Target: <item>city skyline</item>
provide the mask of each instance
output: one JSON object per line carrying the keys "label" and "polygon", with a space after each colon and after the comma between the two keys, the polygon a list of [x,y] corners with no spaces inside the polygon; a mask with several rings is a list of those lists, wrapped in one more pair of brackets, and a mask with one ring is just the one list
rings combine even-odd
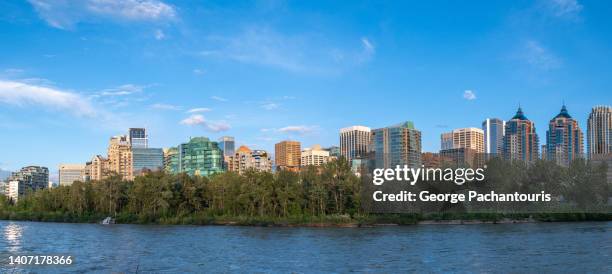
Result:
{"label": "city skyline", "polygon": [[[377,2],[366,2],[360,7],[340,7],[336,4],[320,5],[314,10],[309,4],[249,2],[228,7],[211,2],[195,7],[182,3],[150,1],[160,7],[156,13],[133,16],[130,5],[116,6],[116,13],[106,13],[79,6],[71,8],[57,4],[44,9],[40,1],[1,4],[0,29],[14,42],[0,44],[0,117],[1,169],[14,171],[29,165],[47,166],[55,173],[60,163],[79,163],[91,160],[93,155],[106,153],[109,138],[133,127],[147,128],[151,147],[168,147],[187,142],[190,137],[204,136],[216,141],[223,136],[235,136],[237,148],[243,145],[272,152],[276,142],[289,139],[300,141],[303,147],[339,145],[338,130],[348,126],[363,125],[374,129],[409,120],[422,132],[423,151],[438,152],[440,134],[458,128],[479,127],[486,118],[511,119],[519,103],[536,128],[543,145],[548,123],[564,102],[584,133],[592,106],[612,104],[610,66],[603,61],[612,57],[608,24],[611,5],[607,3],[567,1],[572,5],[559,6],[553,1],[498,3],[444,3],[455,6],[444,11],[436,9],[436,3],[405,3],[379,9]],[[263,24],[246,15],[253,13],[275,19]],[[438,30],[438,36],[423,30]],[[415,16],[404,19],[405,11]]]}

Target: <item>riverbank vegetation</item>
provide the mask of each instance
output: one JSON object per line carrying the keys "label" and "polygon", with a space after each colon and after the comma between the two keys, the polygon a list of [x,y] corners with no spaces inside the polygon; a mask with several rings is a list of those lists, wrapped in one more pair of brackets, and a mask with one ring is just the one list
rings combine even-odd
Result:
{"label": "riverbank vegetation", "polygon": [[[249,171],[241,175],[231,172],[219,174],[209,177],[191,177],[185,174],[174,175],[161,172],[152,172],[128,182],[115,175],[99,181],[87,182],[75,182],[70,186],[65,186],[29,193],[16,203],[0,196],[0,219],[64,222],[98,222],[107,216],[114,217],[118,223],[161,224],[196,224],[269,225],[308,225],[317,226],[322,225],[352,226],[382,224],[413,224],[427,220],[442,222],[452,220],[475,220],[491,222],[502,222],[510,220],[563,221],[612,220],[611,213],[550,213],[528,214],[471,213],[407,214],[368,214],[361,206],[361,181],[351,170],[348,162],[341,159],[326,164],[320,168],[309,167],[298,173],[286,171],[274,173]],[[516,185],[522,190],[521,185],[531,181],[534,185],[528,188],[545,189],[557,194],[564,194],[577,203],[604,202],[609,195],[609,185],[605,180],[605,168],[594,167],[584,161],[574,167],[563,168],[545,163],[538,163],[524,169],[513,164],[488,175],[503,181],[509,175],[508,185]],[[583,195],[572,195],[572,191],[582,191]],[[503,177],[502,170],[507,173]]]}

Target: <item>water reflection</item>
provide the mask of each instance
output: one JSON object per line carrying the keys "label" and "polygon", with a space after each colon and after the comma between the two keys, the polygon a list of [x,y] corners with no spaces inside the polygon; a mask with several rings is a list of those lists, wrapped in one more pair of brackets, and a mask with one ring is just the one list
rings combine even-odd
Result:
{"label": "water reflection", "polygon": [[9,223],[9,224],[5,226],[3,231],[4,239],[4,240],[7,244],[7,248],[9,252],[17,252],[21,250],[22,243],[23,225],[21,225],[14,223]]}

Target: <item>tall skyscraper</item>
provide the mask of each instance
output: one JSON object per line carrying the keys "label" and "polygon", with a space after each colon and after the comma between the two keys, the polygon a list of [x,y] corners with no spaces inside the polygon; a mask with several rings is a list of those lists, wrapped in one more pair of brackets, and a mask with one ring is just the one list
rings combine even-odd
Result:
{"label": "tall skyscraper", "polygon": [[501,156],[503,149],[503,140],[505,133],[505,121],[497,118],[487,118],[482,124],[482,128],[484,132],[484,139],[485,153],[490,156]]}
{"label": "tall skyscraper", "polygon": [[612,153],[612,107],[608,106],[595,106],[589,116],[587,124],[587,146],[588,154],[590,159],[597,155],[606,155]]}
{"label": "tall skyscraper", "polygon": [[477,153],[485,153],[484,142],[484,131],[480,129],[476,128],[459,128],[461,129],[456,129],[451,132],[441,134],[441,144],[442,150],[452,149],[459,148],[465,148],[474,150]]}
{"label": "tall skyscraper", "polygon": [[536,132],[535,125],[532,121],[528,120],[520,107],[519,107],[514,117],[506,123],[503,147],[504,158],[511,161],[518,160],[529,163],[535,161],[539,158],[539,140]]}
{"label": "tall skyscraper", "polygon": [[196,175],[201,176],[207,176],[223,172],[223,152],[219,147],[217,142],[210,141],[210,139],[205,137],[193,137],[189,142],[181,144],[176,149],[176,153],[170,154],[168,162],[175,163],[170,169],[170,172],[175,173],[186,173],[192,176]]}
{"label": "tall skyscraper", "polygon": [[117,174],[121,176],[126,180],[133,180],[133,162],[131,146],[128,136],[124,135],[115,136],[110,139],[108,150],[108,170]]}
{"label": "tall skyscraper", "polygon": [[570,116],[565,105],[563,105],[559,114],[554,117],[549,123],[549,128],[546,136],[547,142],[546,147],[546,151],[541,153],[546,153],[545,159],[556,162],[558,165],[568,166],[574,159],[582,157],[584,152],[583,141],[583,134],[579,126],[577,121]]}
{"label": "tall skyscraper", "polygon": [[224,136],[220,138],[219,139],[219,146],[222,151],[224,156],[233,156],[235,153],[235,142],[234,137],[228,136]]}
{"label": "tall skyscraper", "polygon": [[347,161],[352,162],[353,159],[363,159],[367,157],[369,151],[369,147],[371,140],[371,130],[369,127],[361,126],[351,126],[340,130],[340,154],[345,157]]}
{"label": "tall skyscraper", "polygon": [[421,132],[415,129],[413,122],[408,121],[399,124],[384,128],[376,129],[372,131],[372,151],[374,154],[375,168],[394,168],[398,165],[402,166],[405,165],[415,168],[420,167],[421,163]]}
{"label": "tall skyscraper", "polygon": [[301,155],[301,146],[300,142],[296,141],[290,141],[288,140],[275,144],[275,163],[278,170],[284,170],[299,171]]}
{"label": "tall skyscraper", "polygon": [[67,186],[71,185],[75,181],[79,181],[83,182],[86,181],[85,175],[85,171],[86,165],[84,164],[59,164],[59,186]]}
{"label": "tall skyscraper", "polygon": [[148,136],[145,128],[130,128],[129,131],[129,141],[133,149],[134,148],[148,148]]}
{"label": "tall skyscraper", "polygon": [[301,153],[301,166],[320,166],[328,162],[330,158],[330,151],[322,149],[320,145],[315,145],[310,148],[305,148]]}

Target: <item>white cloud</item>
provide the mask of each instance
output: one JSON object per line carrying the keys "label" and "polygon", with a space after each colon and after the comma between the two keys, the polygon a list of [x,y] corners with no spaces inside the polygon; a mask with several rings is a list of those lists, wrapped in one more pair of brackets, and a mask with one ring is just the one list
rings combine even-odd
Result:
{"label": "white cloud", "polygon": [[548,0],[547,5],[552,12],[554,16],[559,17],[576,17],[581,11],[584,7],[576,0]]}
{"label": "white cloud", "polygon": [[227,99],[222,97],[216,96],[211,96],[211,99],[222,102],[226,102],[229,100]]}
{"label": "white cloud", "polygon": [[467,100],[475,100],[477,98],[475,93],[471,90],[465,90],[463,94],[463,98]]}
{"label": "white cloud", "polygon": [[186,112],[191,113],[196,113],[209,112],[213,110],[209,108],[208,108],[193,108],[189,110]]}
{"label": "white cloud", "polygon": [[88,21],[95,17],[104,17],[129,21],[149,21],[170,20],[176,17],[177,13],[174,7],[159,0],[84,0],[80,1],[60,0],[29,0],[41,18],[54,28],[67,29],[71,28],[77,23],[81,21]]}
{"label": "white cloud", "polygon": [[161,29],[157,29],[154,34],[155,39],[157,40],[161,40],[165,39],[165,34]]}
{"label": "white cloud", "polygon": [[364,37],[361,38],[362,47],[362,51],[360,55],[359,56],[359,62],[365,62],[371,60],[371,59],[374,55],[376,51],[375,47],[368,38]]}
{"label": "white cloud", "polygon": [[178,110],[183,109],[181,108],[183,107],[174,105],[161,103],[157,103],[150,106],[150,107],[154,109],[165,110]]}
{"label": "white cloud", "polygon": [[310,133],[314,131],[319,127],[317,126],[316,126],[294,125],[296,126],[289,126],[278,129],[278,132],[292,134],[305,134]]}
{"label": "white cloud", "polygon": [[38,106],[66,112],[79,116],[92,117],[96,115],[96,111],[87,98],[84,97],[77,93],[54,88],[29,84],[21,82],[0,80],[0,103],[4,103],[21,107],[30,106]]}
{"label": "white cloud", "polygon": [[194,74],[199,75],[205,74],[206,71],[201,69],[194,69],[193,72]]}
{"label": "white cloud", "polygon": [[266,110],[273,110],[279,108],[279,105],[275,103],[266,103],[260,106],[262,107],[262,108]]}
{"label": "white cloud", "polygon": [[538,42],[533,40],[530,40],[525,43],[523,51],[523,58],[528,64],[540,69],[545,70],[550,70],[559,68],[562,64],[561,60],[552,53]]}
{"label": "white cloud", "polygon": [[180,124],[192,126],[202,126],[206,130],[212,132],[220,132],[229,130],[231,127],[227,122],[223,121],[207,121],[203,115],[198,114],[194,114],[185,119],[180,122]]}
{"label": "white cloud", "polygon": [[135,93],[139,93],[143,91],[145,87],[143,86],[131,84],[126,84],[113,88],[111,88],[103,90],[98,94],[101,96],[124,96],[131,95]]}

